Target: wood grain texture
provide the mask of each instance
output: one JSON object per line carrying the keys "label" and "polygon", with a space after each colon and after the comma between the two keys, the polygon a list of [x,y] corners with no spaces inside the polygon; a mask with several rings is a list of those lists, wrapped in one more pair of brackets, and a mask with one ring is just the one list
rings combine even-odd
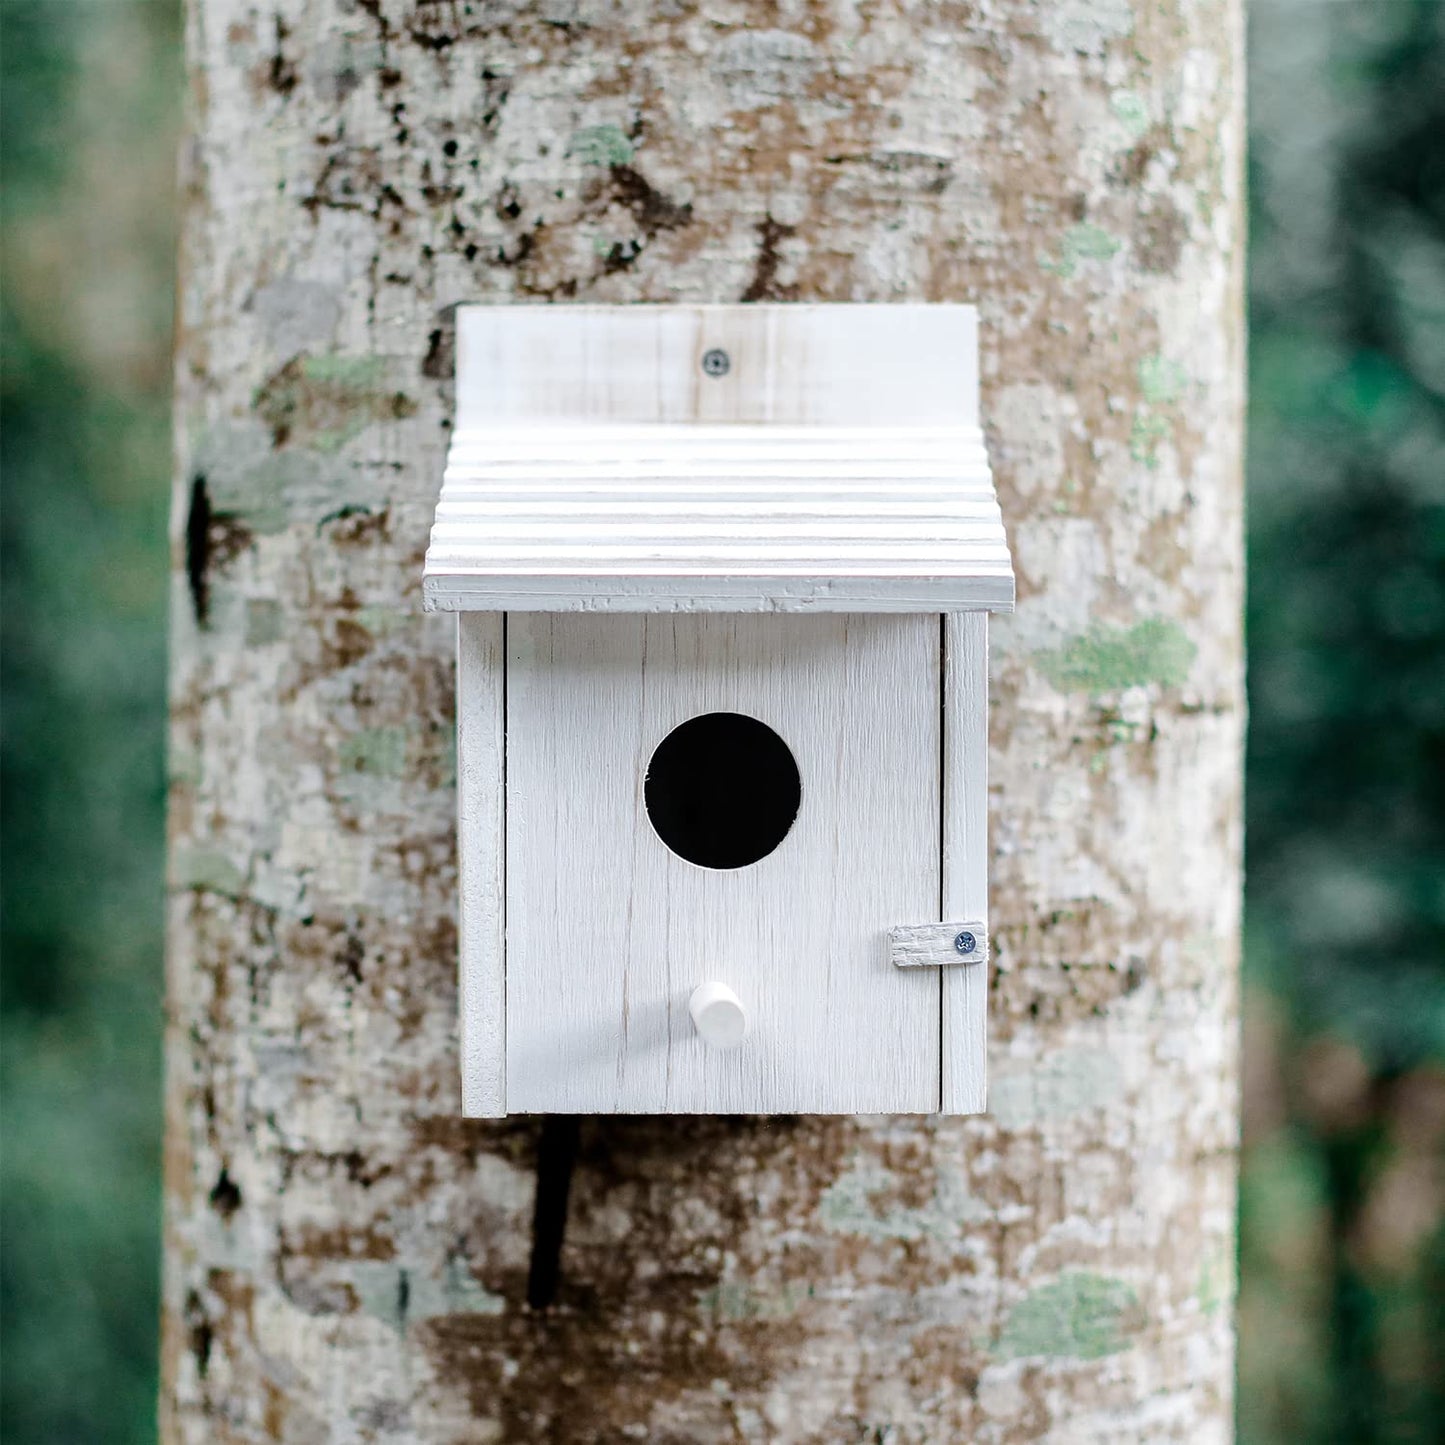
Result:
{"label": "wood grain texture", "polygon": [[457,797],[460,1051],[463,1113],[468,1117],[500,1117],[506,1114],[505,859],[504,620],[493,614],[468,614],[457,618]]}
{"label": "wood grain texture", "polygon": [[[952,922],[921,924],[894,927],[888,931],[887,942],[890,962],[897,968],[928,968],[939,969],[987,964],[988,946],[986,924],[976,920],[961,920]],[[967,954],[960,953],[956,940],[966,931],[974,941]],[[981,1060],[974,1067],[983,1067]],[[955,1042],[967,1042],[956,1038]]]}
{"label": "wood grain texture", "polygon": [[[892,970],[879,944],[890,923],[936,910],[939,893],[939,625],[935,617],[594,617],[518,614],[509,623],[508,717],[507,1098],[512,1111],[782,1113],[933,1112],[939,1099],[938,977]],[[652,753],[680,723],[716,711],[759,718],[787,742],[802,777],[802,804],[792,827],[776,850],[748,867],[724,870],[696,867],[669,850],[648,822],[642,785]],[[750,1018],[747,1038],[727,1053],[707,1048],[687,1017],[691,992],[711,979],[737,992]]]}
{"label": "wood grain texture", "polygon": [[[189,0],[177,389],[163,1422],[166,1445],[614,1445],[618,1440],[1126,1445],[1222,1445],[1232,1431],[1241,669],[1242,109],[1239,0],[984,0],[935,5],[719,0],[690,5]],[[582,1123],[555,1305],[528,1308],[538,1124],[458,1120],[453,620],[422,614],[419,576],[452,426],[456,303],[743,301],[973,301],[980,311],[982,409],[1019,578],[1018,611],[991,624],[990,1112],[980,1117],[616,1117]],[[187,507],[203,477],[212,523],[187,572]]]}
{"label": "wood grain texture", "polygon": [[[922,611],[1014,605],[1013,571],[977,413],[977,314],[965,305],[545,307],[517,316],[510,307],[463,306],[458,313],[458,416],[426,559],[424,595],[428,608],[653,611]],[[724,375],[706,375],[700,360],[711,353],[728,357]]]}
{"label": "wood grain texture", "polygon": [[[981,613],[949,615],[943,619],[943,815],[942,916],[981,919],[986,937],[988,922],[988,616]],[[989,970],[985,967],[945,970],[942,982],[942,1111],[947,1114],[982,1113],[986,1107],[987,1013]]]}
{"label": "wood grain texture", "polygon": [[[779,426],[803,429],[979,426],[977,308],[966,304],[769,304],[699,305],[683,302],[667,305],[573,305],[511,314],[498,306],[464,305],[457,312],[457,434],[466,437],[519,424],[567,427],[591,423],[686,424],[712,428]],[[700,362],[715,348],[729,358],[725,375],[707,375]]]}

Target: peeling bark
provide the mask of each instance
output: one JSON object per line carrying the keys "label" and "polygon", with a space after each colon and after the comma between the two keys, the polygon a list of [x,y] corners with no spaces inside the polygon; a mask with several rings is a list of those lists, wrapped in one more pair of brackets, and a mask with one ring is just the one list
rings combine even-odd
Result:
{"label": "peeling bark", "polygon": [[[1231,1435],[1240,738],[1241,44],[1238,0],[980,0],[973,4],[404,0],[191,0],[176,484],[164,1439],[173,1442],[759,1440],[1210,1442]],[[1020,608],[994,631],[991,1115],[978,1119],[584,1119],[552,1304],[528,1307],[539,1123],[465,1124],[457,1116],[452,622],[419,612],[420,566],[449,427],[453,306],[465,300],[721,301],[741,299],[975,300],[982,310],[985,414],[1020,573]]]}

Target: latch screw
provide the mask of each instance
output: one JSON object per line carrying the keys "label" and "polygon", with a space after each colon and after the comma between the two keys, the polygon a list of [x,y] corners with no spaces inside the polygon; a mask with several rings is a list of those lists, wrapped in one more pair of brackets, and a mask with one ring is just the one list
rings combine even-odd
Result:
{"label": "latch screw", "polygon": [[966,955],[973,953],[977,945],[976,937],[972,932],[964,931],[956,935],[954,942],[954,947],[959,954]]}
{"label": "latch screw", "polygon": [[721,377],[727,375],[730,369],[730,359],[728,353],[720,348],[712,348],[705,353],[702,358],[702,370],[710,377]]}

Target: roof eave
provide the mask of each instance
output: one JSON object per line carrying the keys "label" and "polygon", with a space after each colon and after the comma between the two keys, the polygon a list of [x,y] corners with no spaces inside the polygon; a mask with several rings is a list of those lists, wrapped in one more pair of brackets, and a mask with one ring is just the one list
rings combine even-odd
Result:
{"label": "roof eave", "polygon": [[961,577],[795,576],[754,577],[688,574],[564,576],[450,572],[426,574],[423,584],[423,606],[426,611],[674,613],[707,612],[727,613],[788,612],[939,613],[971,611],[1012,612],[1015,601],[1014,578],[1006,572]]}

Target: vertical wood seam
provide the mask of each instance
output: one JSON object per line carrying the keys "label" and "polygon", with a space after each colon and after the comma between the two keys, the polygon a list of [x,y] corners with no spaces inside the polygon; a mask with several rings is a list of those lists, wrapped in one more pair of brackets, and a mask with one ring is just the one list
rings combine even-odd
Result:
{"label": "vertical wood seam", "polygon": [[[938,827],[938,897],[940,921],[947,917],[947,825],[949,798],[947,784],[948,768],[947,759],[949,712],[948,706],[947,635],[947,614],[939,614],[939,624],[937,665],[939,722],[938,743],[938,775],[939,804]],[[949,1072],[947,1060],[948,1034],[946,1018],[946,990],[944,982],[940,976],[938,998],[938,1079],[937,1108],[940,1113],[946,1113],[946,1083]]]}
{"label": "vertical wood seam", "polygon": [[[987,758],[988,732],[987,613],[948,614],[944,620],[945,769],[943,791],[945,853],[943,916],[988,919],[987,874]],[[987,967],[945,970],[942,980],[942,1112],[946,1114],[981,1113],[986,1108],[986,1074],[988,974]]]}
{"label": "vertical wood seam", "polygon": [[464,1117],[502,1117],[505,1113],[505,1039],[504,806],[504,676],[503,623],[497,616],[477,613],[457,617],[457,821],[461,1106]]}

